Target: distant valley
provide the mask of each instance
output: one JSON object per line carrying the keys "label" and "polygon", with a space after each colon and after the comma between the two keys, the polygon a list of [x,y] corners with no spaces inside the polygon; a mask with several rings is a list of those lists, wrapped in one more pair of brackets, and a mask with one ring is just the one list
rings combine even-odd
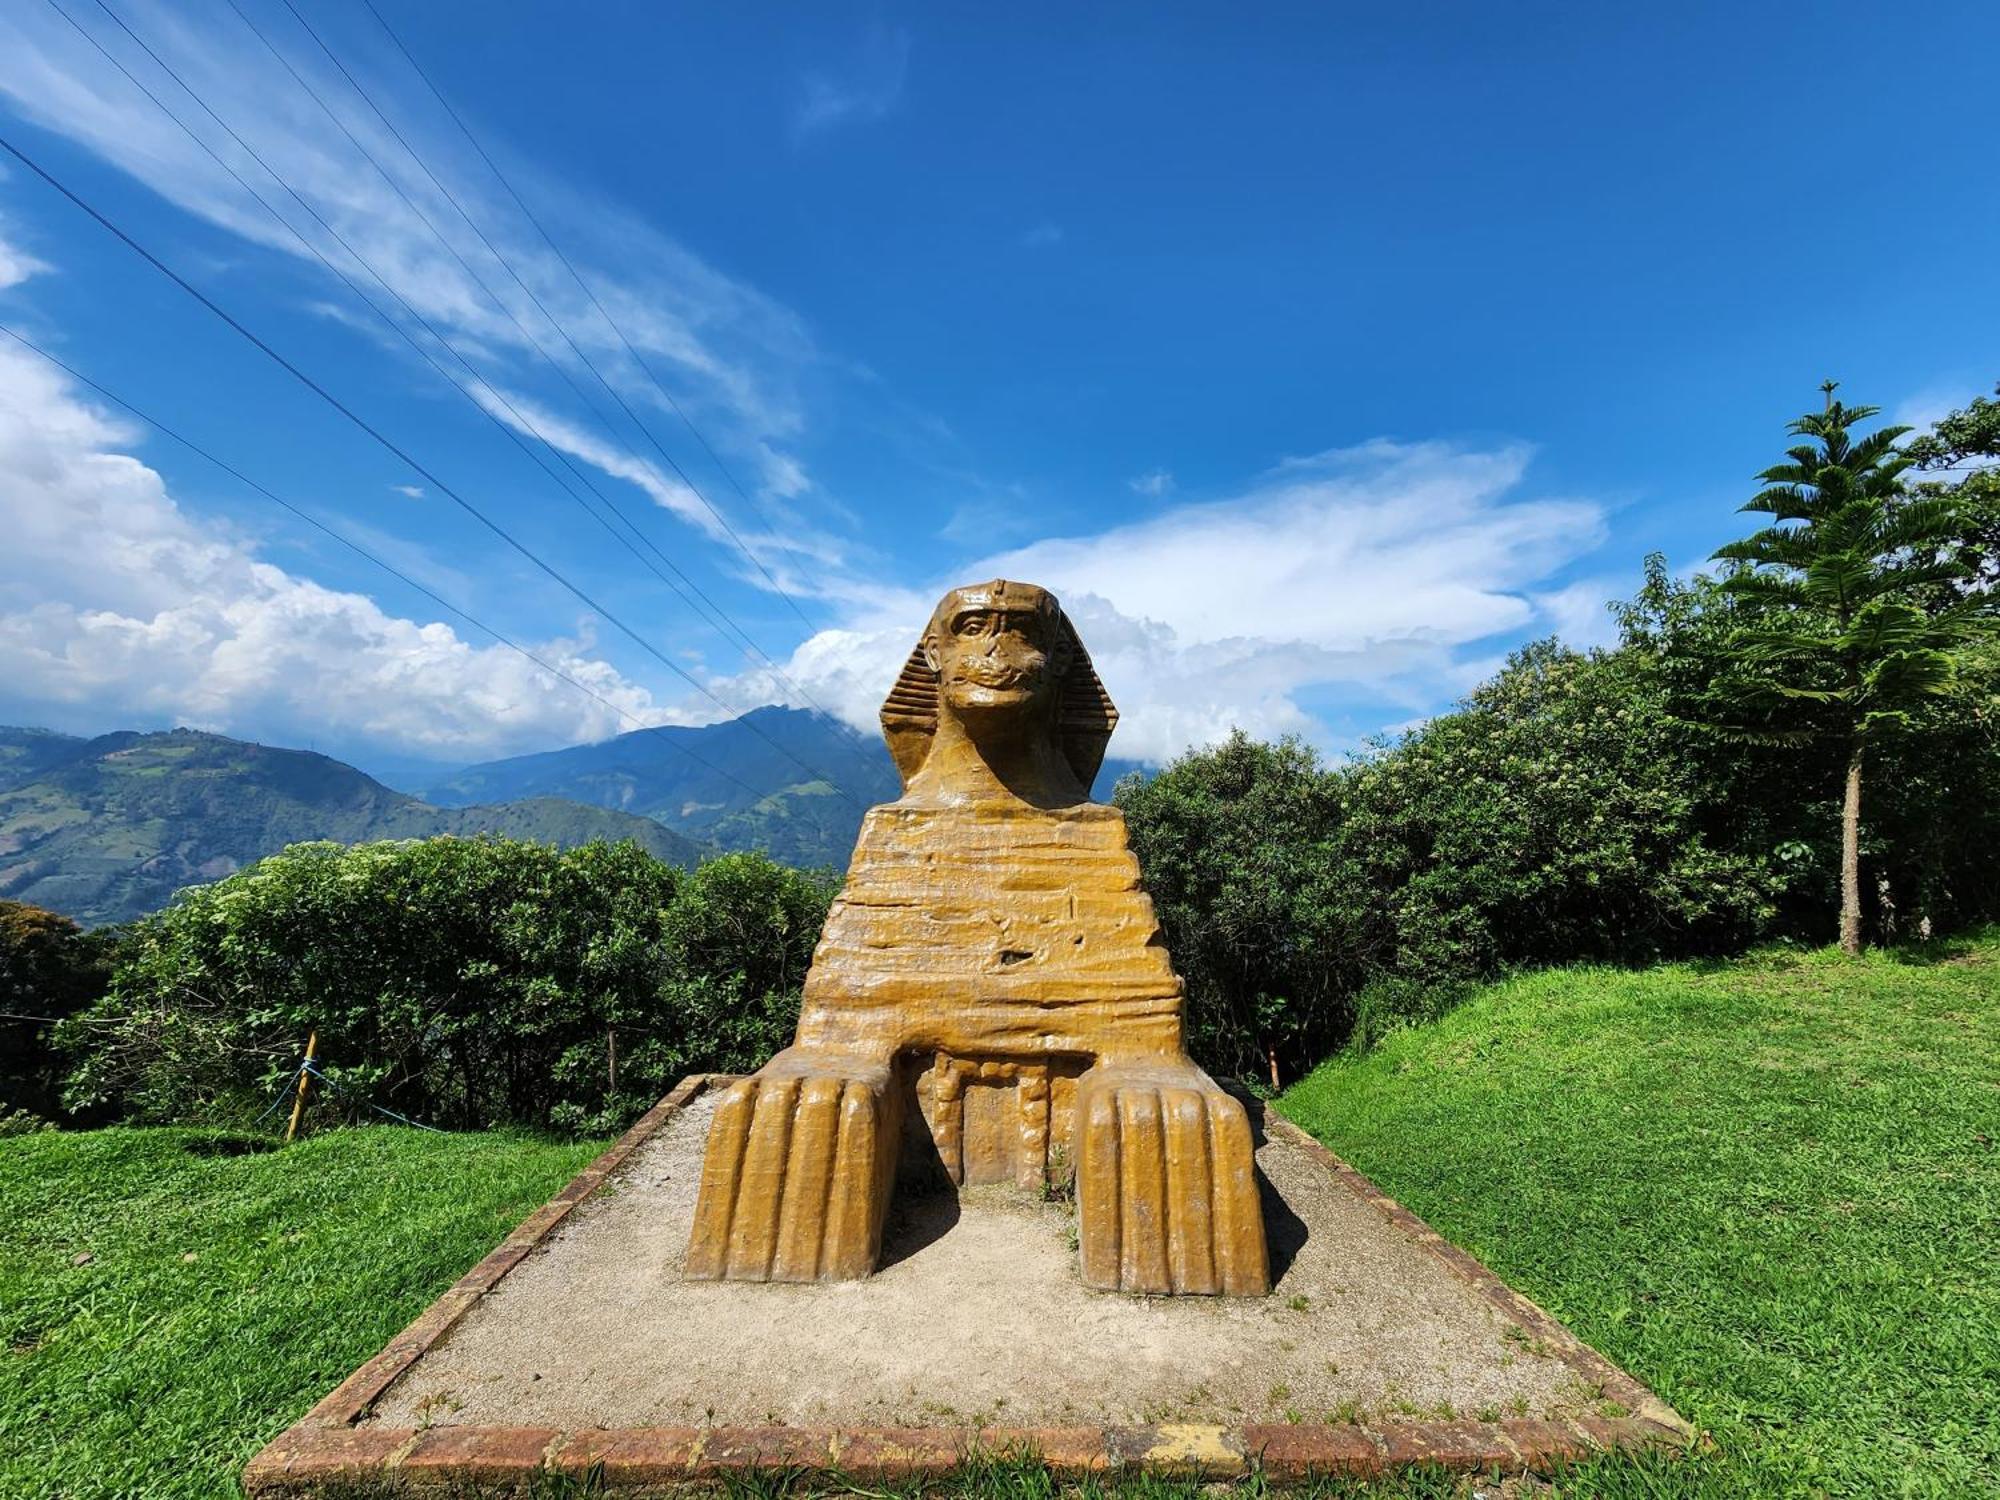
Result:
{"label": "distant valley", "polygon": [[[756,850],[793,865],[845,867],[866,808],[898,796],[901,787],[883,744],[819,713],[770,706],[716,725],[642,730],[601,742],[415,776],[396,776],[400,791],[344,762],[309,751],[271,747],[189,729],[79,737],[41,729],[0,727],[0,898],[32,902],[91,924],[126,921],[166,904],[178,888],[222,877],[291,843],[322,838],[342,842],[490,832],[568,846],[596,839],[633,839],[662,859],[688,867],[719,851]],[[1107,762],[1095,791],[1102,798],[1131,763]]]}
{"label": "distant valley", "polygon": [[786,864],[845,867],[867,807],[899,796],[901,786],[881,738],[865,737],[820,712],[767,706],[720,724],[639,730],[597,743],[479,764],[409,789],[441,807],[463,807],[533,797],[557,797],[652,819],[686,836],[726,850],[759,850]]}

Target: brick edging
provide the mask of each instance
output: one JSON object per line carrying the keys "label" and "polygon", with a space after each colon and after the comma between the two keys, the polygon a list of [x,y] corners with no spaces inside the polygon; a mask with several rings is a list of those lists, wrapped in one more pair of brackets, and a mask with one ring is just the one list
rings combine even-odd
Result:
{"label": "brick edging", "polygon": [[1174,1424],[1147,1427],[834,1429],[778,1427],[640,1428],[574,1430],[511,1426],[361,1427],[294,1426],[255,1457],[244,1473],[245,1490],[255,1500],[384,1482],[406,1485],[482,1483],[526,1488],[541,1472],[594,1483],[606,1491],[653,1492],[765,1471],[808,1470],[860,1481],[943,1477],[977,1457],[1026,1458],[1064,1477],[1132,1470],[1209,1480],[1242,1479],[1256,1472],[1278,1483],[1334,1474],[1377,1476],[1420,1463],[1462,1473],[1547,1472],[1612,1450],[1657,1446],[1671,1441],[1655,1423],[1626,1417],[1614,1420],[1417,1421],[1360,1425]]}
{"label": "brick edging", "polygon": [[525,1485],[543,1470],[631,1492],[707,1483],[759,1470],[809,1469],[878,1481],[940,1476],[975,1456],[1019,1454],[1067,1477],[1130,1468],[1221,1481],[1259,1472],[1277,1481],[1323,1474],[1375,1475],[1419,1463],[1465,1472],[1541,1472],[1614,1449],[1683,1445],[1691,1436],[1687,1424],[1652,1392],[1601,1355],[1268,1104],[1264,1127],[1307,1149],[1333,1175],[1578,1374],[1632,1414],[1615,1418],[1412,1421],[1382,1423],[861,1429],[758,1427],[560,1429],[467,1424],[418,1429],[362,1423],[372,1405],[641,1145],[703,1091],[735,1076],[700,1074],[688,1077],[374,1356],[248,1462],[242,1484],[252,1500],[376,1482]]}

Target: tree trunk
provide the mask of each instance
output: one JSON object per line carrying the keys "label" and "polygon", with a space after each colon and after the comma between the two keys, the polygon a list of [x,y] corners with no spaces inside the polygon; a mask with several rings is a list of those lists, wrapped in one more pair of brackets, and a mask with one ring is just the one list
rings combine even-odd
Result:
{"label": "tree trunk", "polygon": [[1851,738],[1842,817],[1842,842],[1840,946],[1848,955],[1859,955],[1862,946],[1859,853],[1860,816],[1864,745],[1862,737],[1857,733]]}

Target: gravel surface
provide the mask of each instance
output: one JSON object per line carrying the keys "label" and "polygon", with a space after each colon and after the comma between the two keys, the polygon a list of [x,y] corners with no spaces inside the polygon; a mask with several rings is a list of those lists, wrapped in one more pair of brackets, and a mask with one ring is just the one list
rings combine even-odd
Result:
{"label": "gravel surface", "polygon": [[714,1095],[705,1095],[663,1127],[542,1248],[519,1265],[383,1396],[375,1417],[396,1424],[492,1423],[564,1427],[780,1423],[816,1426],[1050,1425],[1335,1420],[1362,1414],[1482,1417],[1573,1414],[1590,1398],[1564,1364],[1521,1339],[1475,1291],[1331,1175],[1298,1144],[1272,1137],[1258,1149],[1277,1284],[1267,1299],[1145,1298],[1088,1290],[1078,1280],[1070,1209],[993,1188],[895,1205],[880,1271],[867,1281],[808,1286],[689,1282],[679,1276]]}

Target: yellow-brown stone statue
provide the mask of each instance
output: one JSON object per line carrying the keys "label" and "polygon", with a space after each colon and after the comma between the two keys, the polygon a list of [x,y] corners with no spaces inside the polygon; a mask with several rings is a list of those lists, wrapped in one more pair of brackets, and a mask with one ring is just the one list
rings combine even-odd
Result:
{"label": "yellow-brown stone statue", "polygon": [[1066,1160],[1075,1169],[1082,1276],[1091,1286],[1135,1293],[1267,1293],[1268,1262],[1247,1113],[1184,1054],[1181,982],[1170,964],[1118,810],[1087,799],[1117,715],[1056,598],[1039,587],[1000,580],[955,590],[943,598],[882,711],[883,730],[906,787],[902,798],[867,813],[847,877],[813,957],[795,1043],[723,1095],[710,1129],[686,1269],[692,1278],[797,1281],[861,1278],[873,1272],[900,1153],[934,1157],[954,1183],[1039,1185]]}

